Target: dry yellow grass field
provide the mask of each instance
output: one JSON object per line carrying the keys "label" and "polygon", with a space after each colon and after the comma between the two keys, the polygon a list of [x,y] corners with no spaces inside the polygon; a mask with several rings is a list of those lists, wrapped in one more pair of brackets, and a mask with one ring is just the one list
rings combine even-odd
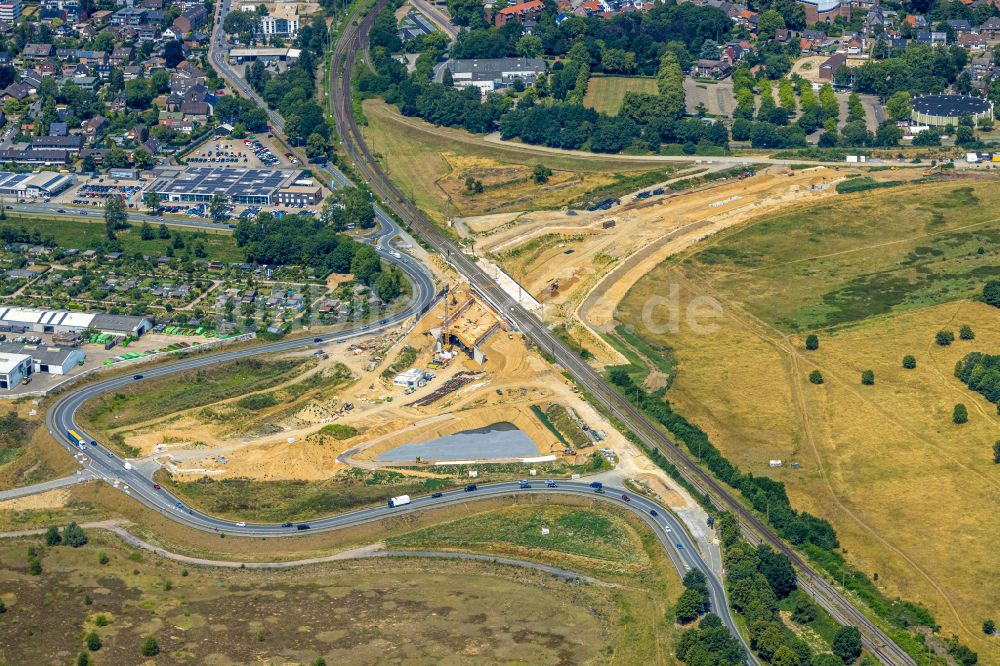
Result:
{"label": "dry yellow grass field", "polygon": [[[746,470],[785,481],[794,506],[832,520],[849,561],[876,579],[885,594],[918,601],[930,608],[948,636],[952,631],[979,652],[983,663],[998,663],[997,646],[978,630],[983,619],[995,615],[1000,583],[995,574],[1000,537],[994,527],[1000,478],[990,450],[1000,431],[996,407],[965,388],[951,373],[955,362],[971,350],[996,351],[1000,345],[1000,312],[984,304],[964,300],[869,320],[839,333],[821,336],[820,350],[805,352],[801,337],[788,337],[747,314],[736,301],[723,301],[723,315],[713,333],[697,334],[683,323],[678,333],[644,336],[673,347],[680,369],[669,395],[678,410],[704,429],[726,456]],[[707,290],[675,267],[661,266],[637,283],[618,310],[621,321],[642,322],[642,307],[649,296],[664,293],[667,284],[679,283],[682,306]],[[947,326],[956,331],[965,322],[973,327],[977,338],[940,348],[934,342],[934,332]],[[951,422],[951,410],[958,401],[969,406],[970,422],[959,427]],[[900,362],[905,353],[917,356],[917,369],[904,371]],[[827,380],[820,386],[810,384],[806,376],[817,367]],[[861,386],[860,373],[873,368],[875,386]],[[776,470],[768,467],[771,459],[784,460],[786,466]],[[802,468],[789,469],[793,460]]]}

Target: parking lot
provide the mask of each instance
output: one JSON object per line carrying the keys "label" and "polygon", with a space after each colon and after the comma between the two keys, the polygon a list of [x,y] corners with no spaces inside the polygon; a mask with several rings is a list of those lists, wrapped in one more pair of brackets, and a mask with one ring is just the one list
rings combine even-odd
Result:
{"label": "parking lot", "polygon": [[209,166],[255,168],[273,168],[299,165],[297,158],[293,163],[291,156],[283,154],[273,142],[257,137],[251,136],[245,139],[211,139],[185,157],[185,161],[192,166]]}
{"label": "parking lot", "polygon": [[136,180],[115,179],[104,176],[99,176],[94,178],[81,178],[79,184],[58,195],[54,200],[59,203],[82,207],[103,208],[109,198],[115,196],[124,200],[129,208],[143,208],[142,195],[148,181]]}

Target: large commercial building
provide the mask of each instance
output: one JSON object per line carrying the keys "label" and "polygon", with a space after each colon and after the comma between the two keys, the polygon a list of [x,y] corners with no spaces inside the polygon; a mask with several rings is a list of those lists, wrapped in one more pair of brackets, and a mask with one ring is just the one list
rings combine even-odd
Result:
{"label": "large commercial building", "polygon": [[25,173],[0,172],[0,196],[21,199],[47,197],[53,196],[69,188],[75,181],[75,176],[51,172]]}
{"label": "large commercial building", "polygon": [[459,87],[475,86],[483,92],[490,92],[512,86],[516,80],[520,80],[526,87],[531,86],[540,75],[546,71],[545,61],[539,58],[497,58],[493,59],[448,60],[447,67],[452,75],[454,86]]}
{"label": "large commercial building", "polygon": [[984,119],[993,119],[993,106],[991,102],[982,98],[960,95],[926,95],[913,100],[912,120],[918,124],[936,126],[957,125],[962,117],[969,117],[974,122]]}
{"label": "large commercial building", "polygon": [[18,22],[22,15],[22,4],[20,0],[5,0],[4,2],[0,2],[0,20],[10,24],[14,24]]}
{"label": "large commercial building", "polygon": [[301,182],[297,185],[301,170],[198,167],[181,168],[163,168],[155,171],[157,178],[149,187],[159,195],[162,202],[199,203],[209,203],[215,195],[221,195],[230,203],[248,205],[275,205],[281,203],[318,203],[321,199],[321,188],[313,188],[310,194],[301,188]]}
{"label": "large commercial building", "polygon": [[28,356],[31,360],[33,373],[46,373],[60,375],[67,374],[82,363],[86,357],[84,351],[78,348],[38,345],[25,345],[10,343],[0,344],[0,356]]}
{"label": "large commercial building", "polygon": [[138,337],[152,328],[153,324],[150,320],[143,317],[115,315],[10,307],[0,305],[0,331],[22,333],[26,332],[49,333],[81,332],[89,328],[105,333]]}

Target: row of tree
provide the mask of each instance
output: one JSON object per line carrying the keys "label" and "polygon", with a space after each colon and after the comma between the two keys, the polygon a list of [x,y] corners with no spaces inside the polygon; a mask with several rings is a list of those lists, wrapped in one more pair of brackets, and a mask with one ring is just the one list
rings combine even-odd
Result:
{"label": "row of tree", "polygon": [[972,352],[963,357],[956,365],[954,372],[956,376],[972,390],[981,394],[992,403],[1000,405],[1000,355],[993,355],[976,352]]}

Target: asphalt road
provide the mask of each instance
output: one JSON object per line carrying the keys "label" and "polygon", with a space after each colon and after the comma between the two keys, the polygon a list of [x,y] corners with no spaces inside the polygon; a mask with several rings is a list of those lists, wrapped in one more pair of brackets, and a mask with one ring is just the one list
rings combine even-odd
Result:
{"label": "asphalt road", "polygon": [[799,585],[838,622],[855,626],[860,630],[864,645],[884,663],[915,666],[914,660],[804,559],[778,536],[755,514],[742,504],[707,471],[690,459],[667,435],[664,431],[599,375],[540,320],[504,291],[471,259],[467,256],[435,225],[425,218],[419,210],[387,177],[368,147],[353,115],[351,78],[354,63],[365,49],[374,19],[387,0],[376,0],[371,10],[359,20],[352,20],[335,46],[331,70],[331,92],[333,111],[343,146],[360,174],[391,209],[430,246],[437,251],[508,320],[554,358],[595,401],[646,444],[658,450],[675,465],[691,485],[712,499],[714,504],[736,516],[747,539],[753,543],[764,542],[789,557],[798,574]]}

